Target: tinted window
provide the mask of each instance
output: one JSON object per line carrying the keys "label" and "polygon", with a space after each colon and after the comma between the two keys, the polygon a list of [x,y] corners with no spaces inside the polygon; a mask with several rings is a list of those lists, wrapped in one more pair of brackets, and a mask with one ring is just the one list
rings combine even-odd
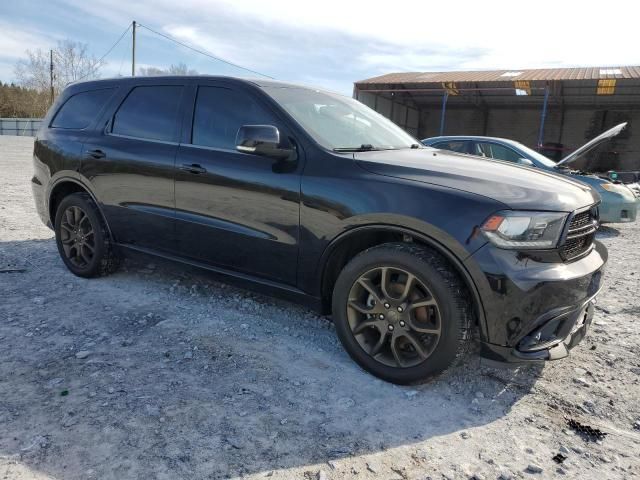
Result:
{"label": "tinted window", "polygon": [[488,143],[484,144],[478,144],[482,151],[485,156],[496,159],[501,160],[513,162],[518,162],[521,157],[518,153],[511,149],[498,144]]}
{"label": "tinted window", "polygon": [[52,128],[79,129],[87,128],[107,102],[114,90],[114,88],[87,91],[79,93],[72,96],[64,103],[55,116],[51,124]]}
{"label": "tinted window", "polygon": [[199,87],[196,102],[194,115],[192,139],[192,144],[225,149],[236,149],[236,136],[240,127],[244,125],[251,125],[274,124],[273,117],[251,98],[243,93],[224,88],[212,87]]}
{"label": "tinted window", "polygon": [[182,86],[142,86],[133,88],[114,116],[112,132],[118,134],[141,138],[165,141],[176,141],[178,113],[182,90]]}
{"label": "tinted window", "polygon": [[468,153],[468,141],[449,141],[447,142],[441,142],[434,145],[435,148],[447,150],[456,152],[461,153]]}

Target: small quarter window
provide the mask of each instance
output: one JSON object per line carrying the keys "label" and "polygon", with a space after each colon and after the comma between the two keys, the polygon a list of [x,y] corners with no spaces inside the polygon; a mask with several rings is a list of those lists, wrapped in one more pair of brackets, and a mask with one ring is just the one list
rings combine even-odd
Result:
{"label": "small quarter window", "polygon": [[112,133],[145,139],[165,141],[176,141],[177,135],[178,114],[183,86],[139,86],[132,90],[118,109],[113,120]]}
{"label": "small quarter window", "polygon": [[105,105],[108,100],[111,96],[114,90],[113,88],[108,88],[77,93],[66,100],[55,116],[51,124],[51,128],[74,129],[83,129],[88,127]]}

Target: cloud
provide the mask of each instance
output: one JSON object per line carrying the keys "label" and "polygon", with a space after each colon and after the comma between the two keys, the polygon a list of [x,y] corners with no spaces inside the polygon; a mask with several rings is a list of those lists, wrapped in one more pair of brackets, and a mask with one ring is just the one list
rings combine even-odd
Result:
{"label": "cloud", "polygon": [[[188,0],[139,0],[132,2],[109,0],[59,0],[55,8],[66,13],[54,21],[44,12],[41,18],[30,14],[29,20],[59,34],[89,43],[99,56],[133,19],[230,61],[284,80],[330,85],[349,95],[354,81],[393,71],[429,71],[506,68],[511,69],[557,66],[640,64],[640,50],[636,49],[635,15],[620,15],[620,9],[604,9],[595,0],[585,0],[578,9],[572,2],[540,0],[534,8],[492,0],[479,3],[474,0],[460,0],[454,4],[409,0],[397,5],[371,0],[304,2],[289,0]],[[141,28],[138,39],[140,61],[166,67],[172,63],[184,62],[203,73],[244,74],[239,70],[212,61],[162,39]],[[27,44],[38,44],[37,40],[19,36],[17,27],[0,41],[0,50],[20,53]],[[125,52],[109,59],[111,71],[126,56]],[[615,37],[608,34],[615,24]]]}
{"label": "cloud", "polygon": [[17,60],[25,57],[25,50],[49,49],[55,42],[58,37],[54,35],[44,33],[38,30],[29,28],[21,28],[9,22],[0,21],[0,31],[3,35],[0,35],[0,58],[6,60]]}

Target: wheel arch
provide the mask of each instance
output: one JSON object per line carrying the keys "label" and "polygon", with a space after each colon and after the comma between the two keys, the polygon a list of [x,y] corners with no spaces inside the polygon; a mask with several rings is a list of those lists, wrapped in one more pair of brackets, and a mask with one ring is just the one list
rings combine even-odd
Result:
{"label": "wheel arch", "polygon": [[47,199],[47,211],[49,216],[49,220],[52,226],[54,226],[57,207],[65,197],[73,193],[85,193],[89,195],[98,209],[106,226],[110,237],[113,238],[110,228],[99,203],[95,195],[87,185],[78,179],[71,177],[59,177],[51,187]]}
{"label": "wheel arch", "polygon": [[333,240],[326,248],[320,260],[320,265],[322,273],[320,279],[320,290],[322,310],[325,314],[330,312],[333,286],[341,270],[354,256],[368,248],[385,243],[397,241],[413,242],[431,248],[443,256],[460,276],[472,297],[474,310],[482,338],[487,338],[486,321],[483,304],[475,281],[462,260],[453,252],[442,243],[430,236],[412,229],[395,225],[376,224],[357,227],[344,232]]}

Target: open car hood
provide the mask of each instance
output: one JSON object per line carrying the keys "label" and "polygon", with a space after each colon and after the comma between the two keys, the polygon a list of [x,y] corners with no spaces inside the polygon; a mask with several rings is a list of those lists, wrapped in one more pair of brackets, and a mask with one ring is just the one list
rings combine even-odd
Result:
{"label": "open car hood", "polygon": [[607,141],[616,136],[627,126],[627,122],[624,122],[604,132],[582,146],[564,158],[556,164],[556,167],[563,165],[563,164],[572,162],[582,157],[594,149],[599,145]]}

